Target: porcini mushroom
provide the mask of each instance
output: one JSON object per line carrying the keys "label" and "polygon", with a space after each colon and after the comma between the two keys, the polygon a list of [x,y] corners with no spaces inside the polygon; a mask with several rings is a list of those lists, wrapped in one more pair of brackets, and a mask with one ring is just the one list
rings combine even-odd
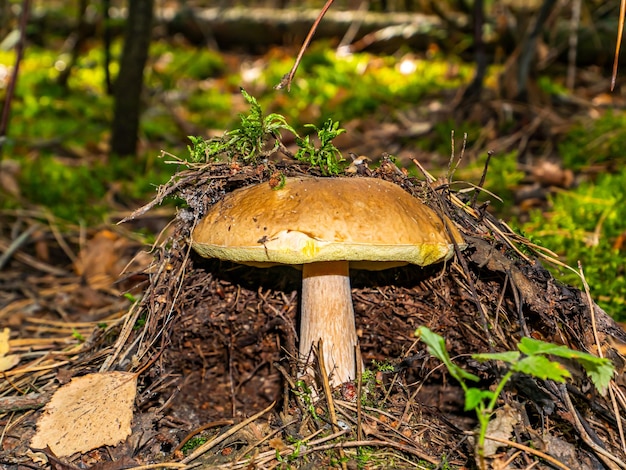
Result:
{"label": "porcini mushroom", "polygon": [[331,385],[337,385],[354,379],[356,372],[355,348],[357,340],[348,268],[384,269],[409,263],[425,266],[449,259],[454,251],[454,242],[464,246],[463,238],[450,222],[448,233],[441,218],[430,208],[395,184],[380,179],[363,177],[343,178],[288,177],[281,187],[275,188],[266,183],[241,188],[230,193],[211,207],[192,233],[192,246],[201,256],[260,266],[281,264],[302,266],[301,322],[299,351],[302,357],[308,357],[312,346],[322,339],[325,365],[332,374]]}

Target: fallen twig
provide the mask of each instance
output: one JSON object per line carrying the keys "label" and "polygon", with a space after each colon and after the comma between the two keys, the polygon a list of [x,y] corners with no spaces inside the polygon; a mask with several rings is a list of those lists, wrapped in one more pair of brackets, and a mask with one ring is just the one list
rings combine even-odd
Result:
{"label": "fallen twig", "polygon": [[21,396],[12,396],[0,397],[0,413],[4,413],[18,411],[34,409],[38,409],[44,406],[49,401],[51,394],[47,393],[33,393]]}
{"label": "fallen twig", "polygon": [[196,459],[226,439],[271,410],[275,406],[276,402],[274,400],[268,407],[243,421],[226,432],[209,441],[196,449],[188,456],[184,458],[181,462],[186,464]]}
{"label": "fallen twig", "polygon": [[289,92],[291,84],[304,53],[308,47],[317,28],[322,19],[334,1],[335,0],[327,0],[319,15],[312,26],[299,52],[295,62],[290,72],[281,79],[280,83],[274,87],[278,90],[286,87]]}

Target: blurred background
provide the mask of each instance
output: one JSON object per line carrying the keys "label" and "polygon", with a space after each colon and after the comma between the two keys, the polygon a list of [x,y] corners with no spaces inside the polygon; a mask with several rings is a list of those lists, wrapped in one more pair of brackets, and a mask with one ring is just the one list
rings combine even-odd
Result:
{"label": "blurred background", "polygon": [[[414,158],[436,176],[448,177],[456,190],[480,183],[488,154],[492,154],[481,198],[494,213],[536,243],[551,250],[572,267],[581,262],[595,300],[618,320],[626,317],[626,169],[626,121],[623,92],[624,74],[618,70],[615,90],[610,89],[619,15],[619,1],[578,0],[440,0],[334,1],[304,55],[290,90],[274,88],[291,68],[307,33],[324,5],[323,1],[68,1],[0,0],[0,252],[18,251],[27,257],[0,257],[0,287],[20,277],[9,270],[41,271],[42,266],[85,273],[85,264],[103,261],[76,261],[86,252],[87,240],[106,239],[104,229],[139,244],[150,243],[175,212],[176,200],[152,217],[122,228],[113,224],[154,197],[157,188],[179,169],[166,154],[188,158],[189,136],[215,137],[236,126],[248,107],[240,92],[240,86],[257,99],[266,113],[282,113],[297,131],[306,134],[306,124],[320,125],[330,117],[348,131],[334,141],[348,160],[352,154],[368,156],[374,165],[386,153],[415,176]],[[563,280],[581,288],[579,276],[566,269],[553,268]],[[0,308],[16,300],[8,294],[0,299]],[[118,244],[109,255],[123,252]]]}

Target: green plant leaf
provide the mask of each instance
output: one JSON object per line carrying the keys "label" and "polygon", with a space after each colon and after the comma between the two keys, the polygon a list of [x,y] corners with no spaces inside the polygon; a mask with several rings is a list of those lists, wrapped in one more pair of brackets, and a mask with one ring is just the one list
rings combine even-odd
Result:
{"label": "green plant leaf", "polygon": [[493,398],[494,394],[492,391],[479,389],[480,388],[471,387],[466,390],[465,395],[465,401],[464,410],[467,411],[481,408],[481,404],[488,402]]}
{"label": "green plant leaf", "polygon": [[473,354],[472,358],[478,361],[483,362],[490,360],[494,360],[501,361],[511,364],[516,363],[519,359],[520,355],[520,351],[504,351],[506,352],[494,353],[485,353]]}
{"label": "green plant leaf", "polygon": [[575,360],[583,367],[598,390],[603,394],[606,392],[609,383],[614,373],[614,367],[610,360],[606,358],[601,358],[585,352],[573,350],[563,345],[556,345],[527,337],[523,337],[518,346],[519,350],[525,354],[529,355],[548,354],[569,359]]}
{"label": "green plant leaf", "polygon": [[546,342],[528,337],[522,337],[518,345],[518,349],[523,353],[527,355],[544,354],[551,354],[566,358],[572,358],[575,351],[565,346]]}
{"label": "green plant leaf", "polygon": [[563,382],[571,376],[570,372],[560,363],[550,360],[544,356],[540,355],[534,355],[525,357],[511,367],[513,371],[523,373],[541,379],[551,379],[557,382]]}
{"label": "green plant leaf", "polygon": [[614,367],[610,360],[603,358],[599,358],[595,356],[589,355],[592,359],[591,360],[588,356],[575,358],[583,367],[595,386],[602,395],[606,394],[610,382],[615,372]]}
{"label": "green plant leaf", "polygon": [[307,162],[314,166],[318,166],[324,175],[331,175],[338,174],[341,168],[339,164],[344,161],[340,152],[331,141],[346,130],[339,127],[339,122],[329,119],[319,128],[311,123],[304,126],[314,130],[317,134],[320,144],[318,148],[314,145],[309,136],[302,138],[296,135],[296,142],[299,148],[295,156],[296,159]]}
{"label": "green plant leaf", "polygon": [[421,339],[427,346],[428,352],[443,362],[452,376],[464,386],[464,380],[470,380],[475,382],[479,381],[479,377],[466,371],[462,368],[452,362],[445,346],[445,341],[443,337],[433,332],[425,326],[421,326],[416,330],[415,335]]}

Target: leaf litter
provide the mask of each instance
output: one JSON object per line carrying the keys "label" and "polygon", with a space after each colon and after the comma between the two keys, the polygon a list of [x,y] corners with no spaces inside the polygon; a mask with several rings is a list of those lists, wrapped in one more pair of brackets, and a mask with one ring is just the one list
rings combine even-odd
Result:
{"label": "leaf litter", "polygon": [[[560,284],[540,264],[551,257],[516,234],[480,206],[473,205],[471,194],[450,192],[446,181],[410,177],[385,157],[377,170],[362,167],[354,177],[367,176],[388,179],[447,215],[465,235],[469,248],[448,265],[421,269],[405,267],[374,273],[353,273],[353,294],[361,354],[373,374],[330,393],[323,375],[305,385],[298,380],[297,348],[298,275],[287,267],[261,270],[196,257],[187,243],[192,225],[214,201],[236,188],[269,180],[277,173],[290,176],[316,173],[303,164],[265,162],[259,165],[211,164],[179,172],[148,207],[129,217],[140,219],[167,197],[176,196],[186,201],[169,230],[153,247],[154,262],[140,274],[148,281],[138,303],[117,313],[106,329],[84,330],[85,343],[40,341],[39,358],[35,362],[26,348],[16,351],[22,357],[13,382],[2,387],[3,397],[58,390],[60,371],[70,369],[73,376],[120,371],[139,375],[132,432],[123,444],[73,456],[71,462],[90,467],[108,461],[183,467],[199,464],[206,468],[273,468],[287,465],[350,466],[365,458],[370,468],[425,468],[447,464],[459,467],[473,463],[472,432],[477,422],[463,410],[462,391],[425,352],[412,333],[422,324],[445,337],[450,356],[488,388],[499,379],[498,365],[468,360],[469,353],[511,351],[524,335],[609,357],[618,369],[606,398],[596,393],[587,378],[569,363],[574,378],[565,386],[521,376],[514,379],[500,401],[512,410],[501,444],[490,449],[493,468],[504,462],[511,468],[546,468],[543,456],[567,454],[570,468],[624,468],[624,447],[619,425],[626,406],[621,378],[625,362],[616,345],[626,344],[626,333],[578,289]],[[16,418],[4,412],[5,436],[0,457],[4,463],[34,465],[22,438],[30,436],[42,412],[32,408]],[[16,312],[15,303],[23,301],[15,292],[2,310]],[[312,387],[320,400],[312,402],[306,397]],[[21,329],[19,341],[33,334]],[[69,320],[57,328],[67,331]]]}
{"label": "leaf litter", "polygon": [[46,405],[37,423],[37,431],[30,444],[33,449],[49,449],[56,457],[67,457],[77,453],[84,453],[103,446],[114,446],[126,439],[131,433],[131,423],[136,392],[136,374],[125,372],[108,372],[106,373],[93,373],[75,378],[57,390]]}

